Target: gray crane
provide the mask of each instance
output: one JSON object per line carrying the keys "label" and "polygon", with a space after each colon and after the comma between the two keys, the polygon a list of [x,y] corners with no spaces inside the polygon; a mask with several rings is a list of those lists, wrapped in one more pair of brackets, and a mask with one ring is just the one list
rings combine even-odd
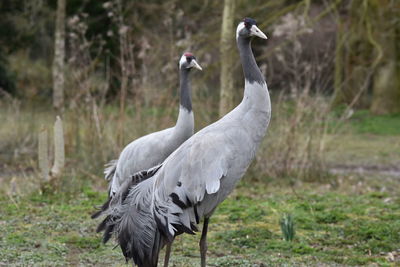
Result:
{"label": "gray crane", "polygon": [[[139,138],[133,141],[124,148],[118,159],[110,162],[105,170],[105,177],[109,182],[109,196],[107,202],[103,204],[100,210],[92,215],[93,219],[105,214],[110,213],[112,209],[118,206],[121,199],[118,197],[114,197],[126,180],[129,180],[131,176],[140,171],[149,169],[161,163],[177,148],[186,140],[193,135],[194,129],[194,120],[192,108],[191,87],[189,78],[190,70],[194,68],[202,70],[195,57],[192,53],[187,52],[182,55],[179,61],[180,91],[180,105],[178,118],[175,126],[167,129],[149,134]],[[170,247],[168,244],[168,255],[165,256],[169,258]]]}
{"label": "gray crane", "polygon": [[112,161],[108,168],[105,169],[105,178],[110,181],[110,196],[114,195],[119,189],[124,180],[129,178],[134,174],[140,171],[149,169],[161,163],[177,148],[193,134],[194,130],[194,121],[192,108],[191,89],[189,78],[190,71],[193,67],[202,70],[192,53],[184,53],[180,59],[179,63],[180,75],[180,105],[178,118],[175,126],[167,129],[146,135],[135,140],[126,146],[121,153],[117,161]]}
{"label": "gray crane", "polygon": [[206,258],[207,244],[206,239],[209,220],[217,206],[230,194],[249,166],[266,132],[271,116],[271,105],[267,85],[260,70],[257,65],[251,49],[251,41],[253,36],[267,39],[266,35],[260,31],[254,19],[246,18],[237,26],[236,39],[245,78],[244,96],[241,103],[233,110],[218,121],[206,127],[187,140],[166,159],[161,165],[147,171],[134,175],[122,196],[122,205],[106,218],[100,226],[108,239],[114,233],[126,259],[130,259],[140,267],[157,267],[159,251],[163,246],[172,242],[175,236],[184,233],[193,234],[198,230],[196,225],[204,218],[202,233],[200,243],[201,267],[206,266]]}

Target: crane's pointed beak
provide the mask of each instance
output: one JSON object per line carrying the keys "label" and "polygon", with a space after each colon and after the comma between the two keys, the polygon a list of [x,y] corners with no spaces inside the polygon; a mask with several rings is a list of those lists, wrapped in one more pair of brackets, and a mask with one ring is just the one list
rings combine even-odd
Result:
{"label": "crane's pointed beak", "polygon": [[202,71],[202,67],[199,65],[195,59],[192,59],[191,63],[192,67],[196,68],[197,69]]}
{"label": "crane's pointed beak", "polygon": [[252,35],[255,36],[256,36],[263,39],[268,39],[266,35],[255,25],[253,25],[250,30]]}

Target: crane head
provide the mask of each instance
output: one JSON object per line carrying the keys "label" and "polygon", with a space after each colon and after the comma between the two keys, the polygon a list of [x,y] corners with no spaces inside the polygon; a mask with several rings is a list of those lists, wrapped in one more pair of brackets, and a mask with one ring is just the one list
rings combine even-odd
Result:
{"label": "crane head", "polygon": [[240,37],[238,36],[245,38],[249,38],[253,36],[258,37],[263,39],[267,39],[267,36],[258,28],[256,24],[257,24],[255,20],[251,18],[246,18],[241,22],[240,22],[237,28],[236,34],[236,38]]}
{"label": "crane head", "polygon": [[201,66],[197,63],[196,58],[193,54],[189,52],[185,52],[182,56],[179,62],[179,68],[182,69],[188,69],[195,68],[201,70],[202,70]]}

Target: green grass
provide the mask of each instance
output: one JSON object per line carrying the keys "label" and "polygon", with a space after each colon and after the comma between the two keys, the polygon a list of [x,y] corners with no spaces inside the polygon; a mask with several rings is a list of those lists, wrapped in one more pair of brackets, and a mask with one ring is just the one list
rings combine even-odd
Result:
{"label": "green grass", "polygon": [[[371,180],[371,189],[359,193],[356,188],[360,181],[350,180],[335,189],[326,189],[324,185],[304,184],[296,187],[296,193],[290,190],[290,186],[279,184],[249,183],[252,181],[244,180],[227,200],[221,204],[212,218],[209,230],[209,266],[261,266],[281,266],[360,265],[369,264],[390,265],[386,254],[399,248],[400,240],[400,182],[396,180],[387,180],[384,187],[376,188]],[[96,206],[104,200],[105,194],[94,191],[91,187],[85,186],[79,194],[71,196],[62,193],[58,194],[42,195],[35,193],[12,201],[5,195],[1,196],[0,209],[2,216],[0,223],[0,264],[23,266],[29,265],[52,266],[78,265],[93,266],[124,266],[124,259],[118,248],[113,251],[114,244],[101,245],[101,235],[94,232],[98,221],[91,220],[90,215]],[[174,245],[171,263],[175,266],[199,266],[198,246],[199,235],[191,236],[185,235],[177,238]],[[292,214],[297,234],[292,242],[284,241],[280,228],[279,220],[285,212]],[[362,183],[370,183],[367,179]]]}
{"label": "green grass", "polygon": [[370,114],[368,110],[359,111],[355,112],[351,118],[351,124],[353,128],[358,133],[365,134],[388,135],[400,135],[400,114],[384,115],[374,115]]}
{"label": "green grass", "polygon": [[354,112],[351,118],[346,121],[338,134],[328,134],[327,137],[325,158],[329,165],[338,166],[344,165],[358,167],[358,166],[371,167],[377,169],[399,168],[400,164],[400,114],[388,115],[373,115],[364,110]]}

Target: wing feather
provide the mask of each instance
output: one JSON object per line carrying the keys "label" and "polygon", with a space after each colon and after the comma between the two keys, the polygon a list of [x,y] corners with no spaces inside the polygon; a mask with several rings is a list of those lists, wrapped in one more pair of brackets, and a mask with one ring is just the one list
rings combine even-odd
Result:
{"label": "wing feather", "polygon": [[159,222],[169,223],[160,227],[167,227],[171,236],[184,232],[190,233],[197,230],[195,225],[204,214],[197,214],[196,206],[203,200],[206,194],[216,194],[220,189],[220,179],[227,175],[230,160],[232,157],[232,146],[228,145],[230,141],[226,132],[217,132],[219,133],[211,132],[197,135],[186,142],[171,155],[164,163],[157,176],[155,184],[155,215]]}

